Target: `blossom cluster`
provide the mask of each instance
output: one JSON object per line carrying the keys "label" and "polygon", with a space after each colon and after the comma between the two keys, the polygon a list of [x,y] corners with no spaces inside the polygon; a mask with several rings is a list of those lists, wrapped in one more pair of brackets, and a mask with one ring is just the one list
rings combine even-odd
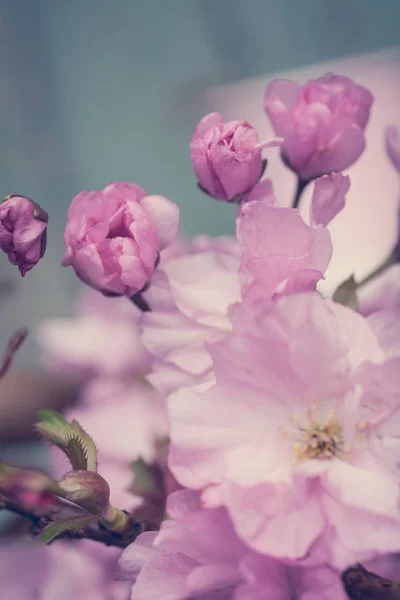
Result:
{"label": "blossom cluster", "polygon": [[[89,288],[81,295],[76,319],[48,320],[37,331],[48,367],[74,375],[82,383],[80,403],[68,411],[96,441],[100,473],[110,485],[112,503],[145,518],[146,529],[119,557],[118,588],[109,587],[102,597],[130,597],[134,600],[327,600],[365,597],[350,576],[356,564],[370,577],[384,577],[391,589],[400,578],[400,291],[397,244],[387,261],[364,281],[346,280],[330,299],[317,289],[326,274],[333,252],[329,224],[351,199],[351,176],[344,173],[362,155],[373,98],[370,92],[346,77],[329,74],[301,85],[289,80],[272,81],[265,90],[265,110],[277,137],[263,142],[247,121],[224,122],[218,112],[203,117],[194,132],[189,148],[198,186],[210,197],[235,205],[236,237],[199,236],[190,241],[178,236],[179,208],[164,196],[150,195],[137,185],[116,181],[101,191],[80,192],[70,206],[65,234],[66,251],[63,260]],[[287,207],[275,196],[262,154],[280,151],[283,162],[297,175],[299,185],[292,207]],[[400,174],[400,135],[392,126],[385,137],[388,157]],[[304,187],[313,187],[308,219],[304,219],[298,208]],[[12,206],[0,226],[18,240],[19,219],[11,222]],[[18,254],[16,243],[8,257],[26,272],[31,255]],[[101,563],[110,572],[114,554]],[[54,472],[63,471],[58,457],[54,456]]]}

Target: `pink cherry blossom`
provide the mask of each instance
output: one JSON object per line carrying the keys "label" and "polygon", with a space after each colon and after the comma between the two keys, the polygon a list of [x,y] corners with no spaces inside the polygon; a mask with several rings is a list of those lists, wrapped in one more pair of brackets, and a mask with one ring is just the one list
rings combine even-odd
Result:
{"label": "pink cherry blossom", "polygon": [[349,167],[359,158],[365,147],[364,130],[367,124],[373,97],[368,90],[354,83],[351,79],[338,75],[328,74],[315,80],[310,80],[303,87],[290,80],[275,80],[268,85],[265,96],[265,109],[276,134],[283,138],[282,153],[291,168],[305,181],[335,171],[341,171]]}
{"label": "pink cherry blossom", "polygon": [[274,198],[271,183],[267,181],[261,185],[261,195],[256,194],[256,199],[242,202],[237,221],[237,242],[226,238],[211,240],[206,238],[196,239],[190,246],[166,260],[162,255],[159,267],[145,296],[152,310],[142,317],[142,342],[156,358],[149,379],[160,391],[167,393],[184,385],[193,385],[212,378],[212,362],[204,344],[216,341],[231,329],[231,325],[227,316],[229,306],[242,298],[246,301],[253,301],[260,297],[275,299],[282,295],[302,290],[314,290],[318,280],[322,278],[331,256],[332,250],[329,231],[321,225],[314,227],[306,225],[296,209],[272,206]]}
{"label": "pink cherry blossom", "polygon": [[296,209],[271,206],[265,201],[255,201],[243,204],[237,222],[237,237],[241,250],[241,262],[239,273],[242,296],[247,301],[254,300],[259,297],[270,298],[275,294],[284,291],[286,286],[288,291],[314,289],[318,280],[322,278],[332,256],[332,246],[328,230],[320,224],[315,227],[307,226]]}
{"label": "pink cherry blossom", "polygon": [[[168,500],[169,520],[163,523],[159,532],[144,533],[123,552],[119,562],[122,576],[133,582],[132,600],[186,600],[193,597],[210,600],[347,600],[339,572],[327,566],[317,567],[290,566],[264,555],[255,552],[246,546],[235,533],[227,513],[223,508],[205,509],[201,505],[198,492],[184,490],[171,495]],[[394,577],[400,564],[400,557],[389,556],[366,566],[382,576]]]}
{"label": "pink cherry blossom", "polygon": [[274,140],[260,144],[257,133],[253,127],[245,121],[231,121],[223,124],[220,113],[211,113],[203,118],[195,129],[190,145],[190,151],[193,167],[200,186],[214,198],[222,200],[232,200],[237,196],[251,189],[261,177],[263,169],[261,149],[278,145],[280,141]]}
{"label": "pink cherry blossom", "polygon": [[385,140],[387,153],[392,163],[396,170],[400,173],[400,132],[398,128],[394,126],[387,127]]}
{"label": "pink cherry blossom", "polygon": [[211,376],[212,361],[205,347],[205,343],[219,339],[230,326],[227,311],[229,305],[241,298],[237,275],[239,264],[239,247],[234,239],[226,238],[211,239],[203,236],[194,240],[185,250],[169,260],[163,256],[150,288],[144,295],[153,310],[142,316],[142,340],[147,349],[155,356],[152,373],[147,378],[164,393],[181,386],[205,380]]}
{"label": "pink cherry blossom", "polygon": [[349,190],[350,186],[350,178],[339,173],[332,173],[329,175],[325,175],[319,178],[315,181],[313,193],[311,201],[310,221],[315,226],[320,224],[326,227],[329,223],[345,206],[345,197]]}
{"label": "pink cherry blossom", "polygon": [[101,191],[81,192],[73,200],[68,211],[68,221],[64,236],[66,248],[62,264],[66,266],[72,265],[80,279],[95,289],[111,294],[132,296],[143,288],[152,276],[160,251],[175,240],[178,232],[179,211],[176,205],[162,196],[148,196],[144,190],[137,185],[121,182],[113,182]]}
{"label": "pink cherry blossom", "polygon": [[0,204],[0,247],[8,256],[10,263],[17,266],[22,276],[34,267],[43,256],[46,250],[48,214],[37,204],[31,200],[23,196],[11,195]]}
{"label": "pink cherry blossom", "polygon": [[316,292],[286,296],[273,303],[260,301],[255,305],[239,305],[230,310],[234,331],[210,347],[217,383],[205,390],[180,389],[169,400],[171,436],[170,466],[179,483],[192,488],[207,488],[202,497],[207,504],[227,506],[237,532],[253,549],[285,560],[304,559],[317,542],[322,547],[321,560],[339,568],[388,552],[400,550],[400,497],[398,480],[393,463],[395,456],[388,463],[373,445],[377,438],[384,445],[393,441],[398,433],[400,358],[387,356],[370,323],[357,313],[322,297]]}

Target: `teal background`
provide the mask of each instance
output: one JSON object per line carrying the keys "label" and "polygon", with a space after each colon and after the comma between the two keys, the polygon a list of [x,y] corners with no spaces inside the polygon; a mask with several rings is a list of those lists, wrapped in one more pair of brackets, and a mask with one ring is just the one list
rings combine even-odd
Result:
{"label": "teal background", "polygon": [[[35,198],[50,214],[48,254],[38,267],[22,281],[4,256],[0,256],[0,275],[13,278],[16,289],[11,301],[1,307],[0,331],[2,346],[14,329],[25,323],[33,330],[38,321],[47,316],[72,314],[72,297],[79,284],[72,270],[59,268],[63,248],[62,235],[68,206],[73,196],[82,189],[101,188],[111,180],[133,180],[151,193],[162,193],[178,203],[181,209],[183,232],[219,234],[233,232],[233,218],[229,207],[211,202],[196,190],[188,153],[188,144],[194,126],[203,113],[198,97],[208,87],[224,82],[270,73],[327,59],[380,49],[400,43],[400,2],[395,0],[222,0],[0,0],[0,194],[19,193]],[[37,349],[31,337],[17,358],[21,364],[33,365],[38,363]]]}

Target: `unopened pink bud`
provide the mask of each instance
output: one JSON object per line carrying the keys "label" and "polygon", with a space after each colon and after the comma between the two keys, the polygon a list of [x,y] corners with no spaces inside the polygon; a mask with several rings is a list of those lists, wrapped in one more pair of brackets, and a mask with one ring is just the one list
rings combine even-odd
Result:
{"label": "unopened pink bud", "polygon": [[108,483],[97,473],[91,471],[79,470],[68,472],[58,484],[61,489],[65,492],[65,498],[73,502],[95,514],[102,514],[106,512],[109,506],[109,501],[110,489]]}
{"label": "unopened pink bud", "polygon": [[8,256],[9,261],[13,264],[17,265],[22,276],[35,266],[44,255],[46,247],[48,215],[40,206],[31,200],[23,196],[11,195],[6,198],[0,205],[0,247]]}
{"label": "unopened pink bud", "polygon": [[264,167],[261,154],[263,148],[275,146],[280,144],[280,140],[276,140],[260,143],[256,130],[246,121],[232,121],[224,123],[219,113],[211,113],[203,118],[196,127],[190,145],[190,151],[193,167],[200,187],[215,199],[230,201],[239,195],[248,191],[255,185],[262,175]]}
{"label": "unopened pink bud", "polygon": [[63,266],[72,266],[80,279],[92,287],[109,295],[127,295],[131,297],[144,288],[150,279],[157,264],[160,251],[174,241],[178,233],[179,217],[179,209],[174,203],[162,196],[148,196],[144,190],[136,185],[123,182],[113,182],[101,191],[83,191],[74,198],[68,211],[68,221],[64,236],[66,250],[62,262]]}
{"label": "unopened pink bud", "polygon": [[304,182],[333,171],[337,172],[348,168],[359,158],[365,147],[365,138],[364,131],[368,121],[373,98],[371,93],[348,78],[340,75],[327,74],[317,79],[308,81],[305,85],[301,86],[290,80],[274,80],[268,85],[265,96],[265,110],[272,123],[275,133],[283,138],[282,154],[288,165]]}

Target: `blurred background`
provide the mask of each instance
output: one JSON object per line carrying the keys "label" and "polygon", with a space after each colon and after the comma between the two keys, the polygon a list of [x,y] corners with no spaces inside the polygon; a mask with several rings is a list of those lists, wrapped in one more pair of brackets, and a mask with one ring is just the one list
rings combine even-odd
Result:
{"label": "blurred background", "polygon": [[[188,145],[194,126],[205,111],[205,91],[216,86],[260,76],[266,84],[271,74],[287,69],[295,69],[315,63],[379,50],[400,44],[400,4],[398,0],[279,0],[145,0],[70,0],[66,2],[50,0],[0,0],[0,151],[1,194],[20,193],[36,199],[50,214],[48,251],[45,258],[23,281],[4,255],[0,256],[1,275],[15,282],[15,292],[7,302],[2,302],[0,326],[2,345],[16,328],[26,324],[32,331],[43,317],[73,314],[73,295],[79,284],[72,270],[59,267],[63,251],[63,232],[67,209],[72,197],[82,189],[99,189],[112,180],[132,180],[151,193],[161,193],[178,203],[181,209],[183,232],[191,235],[201,231],[211,234],[233,233],[234,223],[229,206],[210,202],[196,189],[188,152]],[[16,365],[33,368],[41,362],[33,334],[17,356]],[[241,100],[247,104],[245,91]]]}

